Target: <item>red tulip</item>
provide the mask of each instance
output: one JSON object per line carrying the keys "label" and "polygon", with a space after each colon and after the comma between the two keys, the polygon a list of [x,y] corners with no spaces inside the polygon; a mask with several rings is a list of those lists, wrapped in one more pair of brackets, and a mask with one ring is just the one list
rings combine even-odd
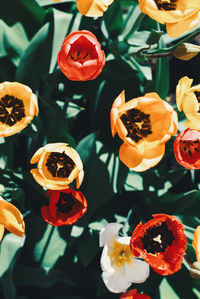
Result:
{"label": "red tulip", "polygon": [[133,289],[125,293],[120,296],[120,299],[152,299],[149,296],[143,293],[143,294],[138,293],[136,289]]}
{"label": "red tulip", "polygon": [[157,214],[153,215],[153,219],[149,220],[146,224],[139,223],[135,229],[133,233],[131,238],[130,245],[132,252],[135,256],[140,256],[158,273],[162,275],[170,275],[176,272],[181,269],[182,263],[183,255],[186,250],[187,239],[184,233],[184,227],[182,223],[176,217],[164,214]]}
{"label": "red tulip", "polygon": [[43,217],[45,221],[54,226],[68,225],[72,225],[74,223],[86,213],[87,207],[87,202],[85,198],[81,192],[80,191],[76,191],[71,188],[67,188],[69,189],[61,190],[49,190],[46,194],[47,197],[49,197],[49,205],[47,206],[43,206],[41,209],[42,217]]}
{"label": "red tulip", "polygon": [[187,128],[188,129],[183,130],[176,138],[174,142],[174,154],[177,161],[179,163],[186,168],[191,169],[200,169],[200,131],[195,130]]}
{"label": "red tulip", "polygon": [[101,50],[101,46],[97,39],[95,35],[90,32],[86,30],[78,31],[73,32],[66,37],[58,54],[57,62],[61,70],[68,79],[75,81],[83,81],[92,80],[96,78],[101,72],[105,64],[105,54],[103,50]]}

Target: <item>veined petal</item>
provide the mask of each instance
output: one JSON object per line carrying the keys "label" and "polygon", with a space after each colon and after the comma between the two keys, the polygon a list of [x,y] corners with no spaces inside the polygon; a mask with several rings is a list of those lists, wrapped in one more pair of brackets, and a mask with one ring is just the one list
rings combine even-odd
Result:
{"label": "veined petal", "polygon": [[18,236],[23,237],[25,232],[25,225],[23,219],[23,217],[19,210],[13,205],[5,200],[1,197],[0,198],[0,224],[5,226],[6,229],[15,234]]}
{"label": "veined petal", "polygon": [[112,245],[113,241],[115,241],[118,236],[118,233],[121,228],[122,228],[122,224],[116,223],[109,223],[101,230],[100,235],[100,240],[99,238],[100,247],[107,245],[110,246]]}

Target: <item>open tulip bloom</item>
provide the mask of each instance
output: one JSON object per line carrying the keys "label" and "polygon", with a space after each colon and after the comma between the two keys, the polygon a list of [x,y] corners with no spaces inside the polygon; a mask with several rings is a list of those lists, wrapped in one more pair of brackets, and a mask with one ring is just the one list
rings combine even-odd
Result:
{"label": "open tulip bloom", "polygon": [[79,188],[82,182],[84,175],[83,167],[82,162],[78,153],[71,147],[67,144],[63,143],[52,143],[38,149],[31,159],[30,163],[33,164],[37,163],[37,169],[32,169],[31,172],[36,181],[42,186],[52,190],[61,190],[70,187],[68,186],[75,178],[77,188]]}
{"label": "open tulip bloom", "polygon": [[170,139],[172,135],[176,134],[178,120],[177,115],[172,106],[167,103],[163,100],[155,93],[148,93],[141,97],[135,98],[125,103],[124,90],[116,99],[113,104],[110,115],[112,136],[114,137],[117,132],[124,143],[120,146],[119,156],[120,160],[128,167],[135,171],[144,171],[154,166],[159,163],[163,156],[165,151],[165,143]]}
{"label": "open tulip bloom", "polygon": [[145,223],[146,224],[139,223],[135,229],[132,235],[130,245],[132,251],[135,256],[141,256],[154,270],[156,272],[162,275],[169,275],[173,274],[179,270],[182,265],[183,255],[186,250],[187,239],[184,233],[184,227],[182,223],[176,217],[164,214],[155,214],[152,219]]}
{"label": "open tulip bloom", "polygon": [[89,31],[85,30],[77,31],[73,32],[67,36],[63,42],[61,49],[58,54],[57,59],[58,64],[61,70],[68,79],[75,81],[83,81],[92,80],[96,78],[101,72],[105,64],[105,54],[103,50],[101,50],[101,46],[96,37],[96,36]]}
{"label": "open tulip bloom", "polygon": [[177,37],[199,25],[200,23],[200,4],[199,0],[143,0],[139,0],[139,5],[142,12],[146,14],[153,19],[159,22],[159,23],[166,24],[166,29],[168,34],[173,37]]}
{"label": "open tulip bloom", "polygon": [[199,106],[200,94],[200,84],[196,85],[192,87],[193,79],[191,79],[186,76],[180,79],[176,88],[176,100],[177,106],[179,111],[183,111],[184,112],[186,117],[187,117],[187,121],[185,124],[186,127],[196,130],[200,130],[200,115],[199,111],[200,105]]}
{"label": "open tulip bloom", "polygon": [[143,293],[143,294],[138,293],[137,290],[138,289],[132,289],[134,290],[129,290],[129,291],[125,293],[120,296],[120,299],[152,299],[149,296]]}
{"label": "open tulip bloom", "polygon": [[103,15],[103,14],[113,2],[115,0],[76,0],[77,9],[78,9],[81,14],[90,17],[98,17]]}
{"label": "open tulip bloom", "polygon": [[25,229],[25,225],[23,219],[23,217],[19,210],[12,204],[8,202],[5,200],[0,196],[0,242],[2,239],[4,234],[4,230],[5,228],[12,233],[20,237],[24,237]]}
{"label": "open tulip bloom", "polygon": [[148,278],[149,274],[149,265],[144,261],[140,259],[135,258],[130,249],[130,237],[119,237],[118,233],[122,226],[121,224],[115,223],[109,223],[101,230],[100,235],[100,246],[104,247],[102,252],[101,261],[101,267],[103,271],[102,277],[105,284],[109,291],[116,293],[125,292],[132,283],[142,283]]}
{"label": "open tulip bloom", "polygon": [[16,82],[5,82],[0,84],[0,136],[9,136],[17,133],[24,129],[32,120],[34,115],[38,116],[38,105],[36,96],[29,87],[20,83]]}
{"label": "open tulip bloom", "polygon": [[46,194],[47,197],[49,197],[49,205],[43,206],[41,209],[42,215],[45,221],[54,226],[71,225],[74,223],[86,213],[87,209],[87,202],[84,196],[80,191],[76,191],[71,188],[66,189],[58,191],[56,190],[49,190]]}
{"label": "open tulip bloom", "polygon": [[188,128],[188,129],[183,130],[176,138],[174,142],[174,154],[177,161],[177,162],[183,166],[188,169],[200,169],[200,131],[194,130]]}

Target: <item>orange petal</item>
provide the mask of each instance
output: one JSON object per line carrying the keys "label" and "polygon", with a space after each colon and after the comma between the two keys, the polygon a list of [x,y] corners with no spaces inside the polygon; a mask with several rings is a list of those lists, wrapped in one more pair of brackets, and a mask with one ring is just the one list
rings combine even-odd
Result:
{"label": "orange petal", "polygon": [[23,237],[25,232],[25,225],[23,219],[23,217],[19,210],[13,205],[10,203],[6,201],[1,197],[0,198],[0,223],[5,226],[6,229],[15,234],[18,236]]}
{"label": "orange petal", "polygon": [[93,17],[98,17],[103,15],[104,11],[105,11],[109,8],[107,7],[115,0],[76,0],[77,8],[81,14],[86,16]]}
{"label": "orange petal", "polygon": [[132,147],[128,145],[125,143],[123,143],[120,148],[119,153],[119,157],[122,162],[129,168],[133,168],[137,166],[142,162],[143,158],[139,151],[138,151],[136,147]]}
{"label": "orange petal", "polygon": [[200,226],[198,226],[194,232],[194,235],[192,245],[196,253],[196,257],[198,262],[200,262]]}
{"label": "orange petal", "polygon": [[38,149],[32,157],[30,161],[31,164],[39,163],[38,162],[41,156],[44,151],[44,147],[42,147]]}
{"label": "orange petal", "polygon": [[115,100],[113,103],[110,114],[110,120],[112,136],[113,136],[113,138],[116,133],[116,125],[118,114],[119,113],[118,109],[121,105],[125,103],[125,91],[123,90],[120,94]]}

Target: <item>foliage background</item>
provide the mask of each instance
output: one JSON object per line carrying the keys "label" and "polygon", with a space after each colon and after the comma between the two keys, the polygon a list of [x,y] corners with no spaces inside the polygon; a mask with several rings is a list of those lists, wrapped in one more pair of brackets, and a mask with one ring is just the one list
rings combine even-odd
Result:
{"label": "foliage background", "polygon": [[[0,138],[0,191],[2,196],[20,209],[23,213],[26,226],[26,238],[22,239],[8,232],[1,243],[0,252],[0,298],[7,299],[50,298],[54,299],[119,298],[118,294],[110,294],[102,282],[99,262],[101,253],[98,242],[99,231],[108,222],[116,221],[124,224],[123,232],[131,235],[134,228],[140,220],[148,221],[153,213],[167,213],[175,215],[185,224],[188,241],[187,252],[192,261],[196,261],[191,243],[194,229],[200,224],[199,213],[200,209],[199,172],[189,171],[178,165],[173,156],[173,138],[167,143],[165,156],[158,166],[143,173],[132,172],[119,161],[118,154],[120,140],[111,138],[109,119],[111,105],[118,94],[125,88],[127,100],[151,91],[157,91],[162,98],[173,102],[176,84],[182,75],[187,75],[198,80],[200,65],[199,56],[188,62],[183,62],[173,58],[146,59],[141,55],[135,55],[138,50],[145,48],[152,44],[152,52],[156,53],[176,47],[184,38],[191,40],[200,32],[199,28],[180,38],[172,39],[165,32],[165,28],[149,18],[140,14],[137,0],[115,0],[103,17],[96,19],[84,17],[78,13],[75,2],[71,0],[63,0],[59,3],[54,3],[50,0],[8,0],[0,2],[0,81],[18,81],[31,87],[38,97],[39,103],[39,116],[25,129],[19,134],[5,138]],[[88,210],[85,216],[72,226],[52,227],[42,220],[40,209],[46,202],[45,192],[34,180],[30,172],[30,158],[39,147],[49,142],[67,142],[78,151],[83,161],[85,173],[84,182],[80,189],[88,200]],[[78,29],[86,29],[92,31],[101,43],[108,59],[101,75],[96,80],[85,82],[71,82],[61,72],[56,64],[57,54],[66,35]],[[187,268],[184,264],[182,269],[172,276],[164,277],[157,275],[152,269],[149,279],[143,284],[133,286],[146,293],[154,299],[195,299],[200,298],[200,283],[190,278]],[[183,130],[183,115],[179,114],[179,129]]]}

